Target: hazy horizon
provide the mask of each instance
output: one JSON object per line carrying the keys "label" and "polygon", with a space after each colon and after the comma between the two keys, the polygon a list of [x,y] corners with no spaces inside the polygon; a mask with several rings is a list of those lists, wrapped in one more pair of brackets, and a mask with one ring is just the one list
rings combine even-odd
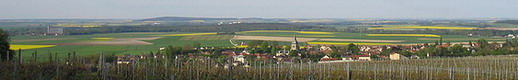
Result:
{"label": "hazy horizon", "polygon": [[259,1],[245,0],[215,0],[211,1],[205,0],[191,0],[187,1],[173,0],[51,0],[44,1],[38,0],[4,0],[0,5],[0,19],[138,19],[169,16],[184,17],[203,17],[226,18],[340,18],[351,19],[355,18],[378,19],[424,19],[429,18],[452,19],[479,18],[518,18],[518,5],[518,1],[514,0],[421,0],[284,0],[280,1],[276,0],[263,0]]}

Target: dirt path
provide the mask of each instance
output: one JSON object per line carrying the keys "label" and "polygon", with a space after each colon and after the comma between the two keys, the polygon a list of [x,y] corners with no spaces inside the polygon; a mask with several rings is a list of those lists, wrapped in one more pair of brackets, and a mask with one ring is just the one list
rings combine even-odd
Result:
{"label": "dirt path", "polygon": [[[293,37],[279,37],[263,36],[236,36],[235,39],[238,40],[257,40],[272,41],[276,41],[289,42],[293,41]],[[319,39],[317,38],[298,38],[296,39],[300,42],[307,42]]]}
{"label": "dirt path", "polygon": [[511,28],[497,27],[489,27],[485,28],[482,29],[498,30],[518,30],[518,28]]}
{"label": "dirt path", "polygon": [[229,40],[230,43],[235,46],[238,46],[238,44],[235,44],[233,40],[235,39],[237,35],[232,35],[234,36],[230,39]]}
{"label": "dirt path", "polygon": [[404,40],[369,40],[355,39],[317,39],[320,41],[344,41],[359,42],[404,42]]}

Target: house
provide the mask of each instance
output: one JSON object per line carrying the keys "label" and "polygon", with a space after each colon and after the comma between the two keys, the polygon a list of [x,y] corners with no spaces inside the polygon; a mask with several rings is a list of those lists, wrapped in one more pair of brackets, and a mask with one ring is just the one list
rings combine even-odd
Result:
{"label": "house", "polygon": [[161,58],[165,58],[165,56],[161,54],[148,54],[146,55],[139,55],[137,56],[141,58],[139,59],[155,58],[153,59]]}
{"label": "house", "polygon": [[243,55],[235,55],[237,56],[232,56],[233,60],[239,62],[244,63],[245,61],[245,56]]}
{"label": "house", "polygon": [[332,61],[337,60],[339,59],[328,57],[330,56],[326,55],[319,60],[321,61]]}
{"label": "house", "polygon": [[228,56],[229,57],[235,56],[236,54],[234,51],[230,50],[224,50],[226,51],[222,51],[221,53]]}
{"label": "house", "polygon": [[250,55],[250,54],[246,49],[244,50],[239,54],[244,55]]}
{"label": "house", "polygon": [[252,55],[256,56],[257,59],[270,59],[272,57],[270,55],[264,54],[262,54],[256,53]]}
{"label": "house", "polygon": [[321,51],[331,51],[332,49],[328,46],[323,45],[318,49]]}
{"label": "house", "polygon": [[307,51],[309,51],[313,49],[313,47],[309,45],[305,45],[307,46],[304,46],[304,49]]}
{"label": "house", "polygon": [[202,52],[201,53],[201,54],[208,55],[210,55],[212,53],[208,51],[204,51]]}
{"label": "house", "polygon": [[277,56],[286,56],[290,53],[289,52],[288,50],[281,50],[277,52],[276,55]]}
{"label": "house", "polygon": [[354,61],[354,59],[350,56],[342,56],[342,60],[350,61]]}
{"label": "house", "polygon": [[284,63],[288,63],[292,61],[291,59],[286,56],[273,56],[273,58],[277,60],[277,64]]}
{"label": "house", "polygon": [[472,37],[473,35],[474,34],[470,33],[466,35],[469,37]]}
{"label": "house", "polygon": [[392,60],[400,60],[402,55],[398,53],[392,53],[389,55],[389,59]]}
{"label": "house", "polygon": [[370,54],[366,54],[362,55],[358,55],[358,60],[365,61],[371,61]]}
{"label": "house", "polygon": [[504,37],[508,38],[516,38],[516,36],[512,34],[508,34],[508,35]]}
{"label": "house", "polygon": [[357,61],[355,60],[354,60],[350,57],[343,57],[342,60],[340,60],[336,58],[332,58],[327,55],[323,57],[322,57],[318,63],[335,63],[346,62]]}
{"label": "house", "polygon": [[127,54],[122,56],[117,56],[117,60],[116,63],[119,64],[126,64],[135,63],[139,57],[137,56],[133,56],[131,55]]}

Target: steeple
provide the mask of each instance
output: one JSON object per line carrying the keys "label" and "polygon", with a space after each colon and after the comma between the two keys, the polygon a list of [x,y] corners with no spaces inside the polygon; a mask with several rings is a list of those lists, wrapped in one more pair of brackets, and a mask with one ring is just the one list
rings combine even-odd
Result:
{"label": "steeple", "polygon": [[295,34],[291,45],[291,50],[299,50],[300,49],[298,43],[296,35]]}

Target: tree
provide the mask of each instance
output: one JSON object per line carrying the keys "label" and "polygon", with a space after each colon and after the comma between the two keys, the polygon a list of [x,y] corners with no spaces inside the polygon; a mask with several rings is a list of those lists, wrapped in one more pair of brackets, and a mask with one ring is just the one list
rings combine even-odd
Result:
{"label": "tree", "polygon": [[336,58],[341,57],[341,54],[337,52],[333,52],[329,55],[332,57]]}
{"label": "tree", "polygon": [[382,49],[382,51],[380,55],[386,56],[390,56],[388,55],[390,54],[394,51],[391,49],[389,49],[385,46],[383,46]]}
{"label": "tree", "polygon": [[468,49],[461,46],[463,45],[454,45],[453,47],[449,48],[449,51],[454,54],[449,55],[451,56],[455,56],[457,57],[464,56],[469,56],[470,54],[471,53],[467,50]]}
{"label": "tree", "polygon": [[443,40],[442,35],[440,38],[439,45],[442,45],[443,44]]}
{"label": "tree", "polygon": [[358,53],[360,50],[358,46],[352,43],[350,43],[347,48],[347,51],[349,51],[353,53],[354,54]]}
{"label": "tree", "polygon": [[112,63],[116,60],[116,58],[115,53],[110,54],[112,55],[104,56],[104,60],[106,60],[103,62]]}
{"label": "tree", "polygon": [[487,48],[489,45],[488,41],[487,41],[484,39],[480,39],[476,42],[480,45],[480,48]]}
{"label": "tree", "polygon": [[295,50],[290,50],[288,54],[289,57],[295,57],[299,56],[298,53],[299,55],[299,51]]}
{"label": "tree", "polygon": [[308,54],[308,58],[309,57],[311,61],[319,61],[323,56],[324,58],[325,54]]}
{"label": "tree", "polygon": [[14,54],[14,51],[12,50],[10,50],[10,46],[8,41],[9,39],[9,34],[4,31],[1,28],[0,30],[0,57],[2,61],[9,59],[13,60],[12,59]]}
{"label": "tree", "polygon": [[194,41],[193,47],[196,48],[200,48],[202,44],[200,42],[196,41],[195,43]]}
{"label": "tree", "polygon": [[194,50],[192,46],[188,45],[184,45],[181,49],[181,54],[183,54],[192,53]]}
{"label": "tree", "polygon": [[270,54],[274,55],[276,53],[277,49],[274,45],[270,50]]}

